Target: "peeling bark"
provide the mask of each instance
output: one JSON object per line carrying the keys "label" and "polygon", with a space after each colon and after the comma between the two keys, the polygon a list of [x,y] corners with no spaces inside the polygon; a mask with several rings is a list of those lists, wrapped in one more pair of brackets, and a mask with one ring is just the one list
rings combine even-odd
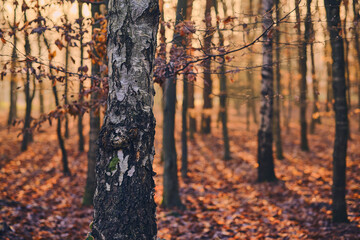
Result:
{"label": "peeling bark", "polygon": [[158,1],[154,0],[128,1],[110,0],[108,6],[108,43],[107,50],[109,61],[109,91],[107,103],[107,108],[102,129],[99,136],[99,152],[96,165],[96,173],[97,185],[94,200],[94,218],[91,234],[95,239],[156,239],[156,226],[154,194],[154,187],[152,163],[154,158],[154,147],[155,119],[152,111],[154,91],[153,84],[153,66],[159,17]]}

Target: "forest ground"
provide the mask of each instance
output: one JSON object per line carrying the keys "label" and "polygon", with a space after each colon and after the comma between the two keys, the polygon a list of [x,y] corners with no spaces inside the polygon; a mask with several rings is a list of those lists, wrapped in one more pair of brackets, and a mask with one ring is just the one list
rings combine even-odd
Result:
{"label": "forest ground", "polygon": [[[211,136],[196,134],[194,140],[189,141],[189,178],[184,181],[179,176],[181,197],[187,210],[166,210],[160,207],[162,196],[162,167],[160,162],[161,142],[161,116],[157,118],[156,141],[156,155],[154,163],[156,190],[155,200],[157,204],[158,237],[162,239],[357,239],[360,235],[360,133],[356,130],[351,132],[352,139],[349,143],[347,163],[347,199],[350,224],[331,224],[332,149],[334,138],[333,118],[323,119],[322,124],[317,126],[316,134],[309,136],[310,152],[300,152],[299,147],[299,127],[296,119],[290,126],[289,131],[283,130],[284,160],[275,160],[276,174],[280,181],[276,183],[256,183],[257,126],[252,124],[250,131],[246,131],[245,120],[234,112],[229,113],[230,119],[229,128],[232,160],[227,162],[222,161],[222,148],[221,125],[214,122]],[[68,177],[62,174],[61,155],[58,145],[54,123],[51,128],[47,123],[35,134],[34,141],[26,152],[20,152],[19,128],[6,128],[4,111],[0,116],[0,222],[4,222],[13,229],[1,237],[2,229],[0,225],[0,239],[84,239],[89,229],[93,211],[91,207],[82,207],[81,202],[86,179],[87,163],[86,153],[77,152],[77,138],[74,120],[72,120],[71,135],[66,141],[72,175]],[[180,168],[181,150],[180,140],[181,122],[178,116],[176,135],[178,155],[178,168]],[[87,140],[88,125],[84,131]],[[89,120],[85,117],[84,122]]]}

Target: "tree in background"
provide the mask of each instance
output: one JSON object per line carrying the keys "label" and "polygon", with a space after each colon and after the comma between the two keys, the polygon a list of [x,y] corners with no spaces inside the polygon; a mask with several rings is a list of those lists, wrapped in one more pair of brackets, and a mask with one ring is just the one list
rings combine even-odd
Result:
{"label": "tree in background", "polygon": [[[188,164],[188,155],[187,138],[187,134],[188,126],[187,128],[188,114],[188,95],[189,93],[188,88],[190,80],[191,79],[188,74],[184,74],[183,79],[183,92],[182,113],[182,131],[181,135],[182,145],[182,157],[181,174],[183,178],[187,178]],[[192,10],[192,6],[193,0],[187,0],[186,12],[185,16],[185,24],[191,20]],[[190,54],[191,50],[186,49],[189,45],[191,46],[191,36],[193,35],[189,34],[191,35],[185,37],[184,42],[185,42],[184,46],[186,54]]]}
{"label": "tree in background", "polygon": [[[307,103],[306,105],[307,87],[306,81],[307,69],[307,45],[309,33],[309,25],[305,20],[305,26],[304,39],[302,39],[301,34],[301,26],[300,9],[296,7],[296,27],[298,36],[298,40],[299,48],[298,46],[299,56],[299,70],[301,77],[299,82],[300,96],[299,100],[300,110],[300,146],[301,150],[305,151],[309,151],[307,136],[307,128],[306,111]],[[298,6],[301,0],[295,0],[295,4]],[[309,4],[309,0],[307,0],[307,7]]]}
{"label": "tree in background", "polygon": [[17,29],[16,23],[17,9],[17,5],[15,5],[13,14],[14,14],[13,18],[13,22],[11,26],[9,22],[9,24],[12,30],[11,36],[12,34],[13,36],[13,42],[11,58],[11,72],[10,93],[10,103],[8,119],[8,125],[10,126],[16,118],[17,116],[17,92],[16,71],[16,63],[17,55],[16,51],[17,45],[17,37],[16,33]]}
{"label": "tree in background", "polygon": [[[83,35],[84,37],[83,22],[84,20],[82,12],[83,5],[81,1],[79,0],[78,3],[78,11],[79,17],[77,21],[78,21],[79,27],[79,35],[80,55],[80,69],[79,90],[79,102],[80,106],[81,106],[84,100],[83,92],[84,88],[83,83],[84,79],[83,75],[87,67],[84,67],[84,56]],[[84,145],[83,124],[83,120],[82,122],[83,116],[83,111],[81,108],[78,117],[78,133],[79,137],[78,148],[80,152],[84,152]]]}
{"label": "tree in background", "polygon": [[100,51],[99,44],[106,44],[99,40],[104,36],[106,30],[104,26],[101,28],[99,14],[100,16],[100,4],[94,4],[94,2],[91,6],[92,20],[93,21],[92,28],[92,39],[94,43],[92,46],[92,51],[91,58],[92,62],[91,69],[91,87],[94,91],[91,94],[90,101],[92,106],[90,109],[90,119],[89,142],[89,149],[87,154],[88,160],[88,165],[86,183],[85,190],[83,198],[83,205],[93,205],[93,197],[95,192],[96,186],[95,172],[96,160],[98,151],[98,147],[97,140],[99,135],[100,129],[100,108],[96,101],[99,96],[98,92],[94,90],[99,88],[100,88],[100,83],[99,79],[100,75],[100,65],[104,57],[102,52]]}
{"label": "tree in background", "polygon": [[[273,52],[272,42],[273,42],[271,33],[268,32],[263,35],[263,48],[262,52],[263,56],[263,62],[261,74],[262,77],[261,82],[261,102],[260,117],[261,115],[260,127],[258,133],[258,182],[270,181],[276,181],[276,178],[274,168],[274,163],[272,146],[273,140],[272,130],[273,126],[273,80]],[[262,4],[263,10],[263,28],[268,29],[273,22],[272,13],[274,5],[273,0],[263,0]]]}
{"label": "tree in background", "polygon": [[[163,136],[163,152],[164,164],[163,187],[163,199],[162,204],[165,208],[180,207],[182,206],[179,193],[179,187],[177,171],[177,158],[174,133],[175,129],[175,118],[176,96],[176,86],[177,78],[176,74],[166,78],[164,89],[165,96],[164,101]],[[176,61],[184,52],[183,44],[182,42],[184,39],[178,31],[174,31],[173,44],[170,54],[170,63]],[[176,12],[176,18],[175,25],[176,25],[182,22],[186,19],[187,0],[178,0]]]}
{"label": "tree in background", "polygon": [[96,239],[127,239],[131,240],[144,239],[155,239],[157,234],[155,212],[153,170],[152,165],[154,154],[155,119],[152,111],[154,91],[153,84],[153,66],[155,54],[157,33],[159,18],[158,0],[143,0],[140,5],[135,1],[110,0],[108,6],[108,43],[107,50],[109,61],[109,90],[106,112],[103,125],[99,137],[99,152],[96,167],[96,174],[97,184],[94,199],[94,220],[91,229],[91,235]]}
{"label": "tree in background", "polygon": [[324,0],[328,25],[328,29],[330,33],[330,37],[333,63],[332,66],[332,83],[333,89],[335,117],[335,139],[333,157],[333,175],[332,198],[332,218],[334,222],[347,222],[347,211],[345,195],[346,197],[346,158],[348,135],[348,123],[346,89],[345,70],[344,45],[341,32],[340,7],[341,0]]}
{"label": "tree in background", "polygon": [[[230,149],[228,132],[227,121],[228,123],[227,106],[227,81],[225,63],[225,58],[223,55],[221,58],[219,77],[220,95],[220,108],[219,113],[220,119],[222,123],[222,130],[223,140],[224,152],[223,156],[224,160],[231,160]],[[217,30],[219,37],[219,47],[222,48],[224,47],[224,37],[220,29],[219,22],[218,20],[217,22]],[[219,16],[218,5],[216,0],[214,0],[213,4],[215,9],[216,16]],[[223,5],[224,15],[226,16],[225,6],[224,2]]]}
{"label": "tree in background", "polygon": [[[355,48],[357,56],[357,59],[358,69],[360,69],[360,38],[359,34],[360,28],[359,29],[360,19],[360,12],[359,4],[358,0],[353,0],[353,11],[354,15],[353,22],[353,28],[355,39]],[[358,95],[358,109],[360,109],[360,77],[358,76],[357,75]],[[360,115],[359,113],[358,120],[358,129],[360,132]]]}
{"label": "tree in background", "polygon": [[[281,129],[280,106],[281,84],[280,61],[280,56],[281,52],[280,45],[280,24],[278,24],[276,29],[275,32],[275,55],[276,59],[275,68],[275,76],[276,76],[274,84],[275,88],[274,103],[274,114],[273,118],[274,132],[273,136],[274,135],[276,150],[276,155],[277,159],[283,159],[283,153],[281,133]],[[280,18],[280,10],[279,6],[280,0],[275,0],[276,21],[279,22]]]}
{"label": "tree in background", "polygon": [[[28,30],[24,30],[25,38],[25,44],[26,68],[26,78],[24,84],[24,89],[26,106],[24,123],[23,130],[23,138],[21,146],[21,151],[27,150],[29,142],[32,140],[32,133],[30,129],[32,119],[31,115],[32,107],[32,102],[35,96],[36,85],[35,81],[35,77],[33,77],[33,89],[31,89],[31,71],[35,71],[32,67],[32,62],[33,60],[31,56],[31,49]],[[22,6],[22,10],[24,13],[24,22],[28,25],[27,10],[29,8],[26,2],[24,1]]]}
{"label": "tree in background", "polygon": [[[201,117],[201,132],[208,135],[211,131],[211,118],[212,100],[211,96],[212,92],[211,66],[211,59],[207,59],[203,61],[204,77],[203,98],[204,102],[203,105],[203,109]],[[213,0],[206,0],[205,13],[205,22],[206,26],[204,40],[204,45],[203,50],[206,55],[211,54],[211,43],[214,31],[213,30],[211,22],[212,21],[211,16],[211,8],[213,4]]]}
{"label": "tree in background", "polygon": [[[313,108],[311,118],[310,129],[310,133],[313,134],[315,133],[315,128],[316,124],[320,124],[321,122],[320,114],[319,113],[320,109],[319,96],[319,83],[316,75],[314,51],[314,45],[315,35],[314,28],[312,20],[311,7],[311,3],[307,8],[307,12],[306,21],[310,22],[310,26],[309,35],[310,33],[309,39],[311,59],[311,72],[312,80],[313,102]],[[317,4],[316,9],[318,13],[320,10],[317,1]]]}

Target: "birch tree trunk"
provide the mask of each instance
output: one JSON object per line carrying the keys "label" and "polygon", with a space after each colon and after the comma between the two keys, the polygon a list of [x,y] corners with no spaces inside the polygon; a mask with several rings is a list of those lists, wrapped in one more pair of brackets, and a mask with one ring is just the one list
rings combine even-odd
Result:
{"label": "birch tree trunk", "polygon": [[[272,146],[273,140],[272,132],[273,102],[273,53],[272,42],[273,42],[271,34],[265,34],[263,37],[263,65],[261,75],[262,75],[261,84],[261,104],[260,115],[261,119],[260,124],[260,128],[258,132],[258,182],[272,181],[276,181],[276,178],[274,168],[274,163]],[[263,10],[263,29],[267,29],[273,22],[272,16],[273,6],[274,8],[273,0],[263,0],[262,4]]]}
{"label": "birch tree trunk", "polygon": [[96,173],[97,185],[94,200],[94,218],[91,234],[95,239],[122,239],[126,240],[155,239],[157,231],[156,226],[154,194],[154,186],[152,164],[155,152],[154,146],[155,124],[155,119],[152,111],[154,91],[153,84],[153,64],[156,46],[157,31],[159,20],[158,0],[125,1],[117,0],[110,0],[108,6],[108,43],[107,50],[109,61],[109,91],[107,103],[107,108],[102,129],[99,136],[99,152],[96,165]]}
{"label": "birch tree trunk", "polygon": [[333,157],[333,175],[332,198],[332,218],[334,222],[348,222],[345,196],[346,194],[346,158],[348,135],[348,120],[347,109],[346,88],[345,71],[344,48],[343,39],[341,33],[341,23],[339,10],[340,8],[340,0],[325,0],[325,4],[329,33],[330,31],[330,39],[331,43],[333,64],[332,65],[333,87],[335,118],[336,130]]}

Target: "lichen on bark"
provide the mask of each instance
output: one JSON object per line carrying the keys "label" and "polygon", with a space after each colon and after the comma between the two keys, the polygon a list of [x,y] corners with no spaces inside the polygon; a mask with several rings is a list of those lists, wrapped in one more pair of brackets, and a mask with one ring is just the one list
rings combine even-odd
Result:
{"label": "lichen on bark", "polygon": [[102,129],[99,136],[99,152],[96,167],[97,187],[94,199],[94,221],[91,235],[98,239],[156,239],[156,226],[154,194],[154,187],[152,163],[154,152],[155,119],[152,111],[154,91],[152,79],[154,55],[155,51],[159,12],[157,0],[120,1],[116,0],[110,0],[108,7],[108,46],[109,70],[109,91],[107,103],[107,108]]}

